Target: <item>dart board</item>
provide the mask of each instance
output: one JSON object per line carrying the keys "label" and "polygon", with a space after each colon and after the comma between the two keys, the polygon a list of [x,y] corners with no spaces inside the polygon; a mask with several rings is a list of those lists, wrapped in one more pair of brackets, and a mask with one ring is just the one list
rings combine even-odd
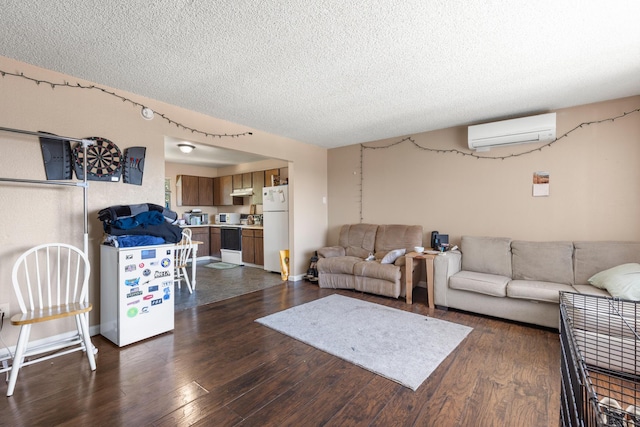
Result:
{"label": "dart board", "polygon": [[[87,180],[106,181],[119,181],[121,174],[123,160],[121,151],[114,143],[105,138],[97,137],[91,137],[87,138],[95,143],[87,147],[87,167],[88,171]],[[84,152],[81,142],[74,147],[75,167],[76,174],[78,179],[84,179],[83,168]]]}

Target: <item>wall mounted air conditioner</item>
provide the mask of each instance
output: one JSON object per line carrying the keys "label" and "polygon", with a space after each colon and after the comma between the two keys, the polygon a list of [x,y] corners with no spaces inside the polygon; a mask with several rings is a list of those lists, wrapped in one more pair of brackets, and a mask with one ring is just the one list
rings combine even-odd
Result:
{"label": "wall mounted air conditioner", "polygon": [[516,144],[539,142],[547,142],[555,140],[556,136],[556,113],[548,113],[539,115],[495,122],[471,126],[468,127],[468,147],[473,150],[480,151],[487,151],[492,147]]}

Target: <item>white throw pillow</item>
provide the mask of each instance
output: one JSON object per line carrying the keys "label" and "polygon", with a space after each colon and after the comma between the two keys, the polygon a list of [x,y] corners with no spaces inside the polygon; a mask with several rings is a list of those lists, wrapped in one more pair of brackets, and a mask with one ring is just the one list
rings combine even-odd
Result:
{"label": "white throw pillow", "polygon": [[382,258],[381,263],[382,264],[391,264],[395,262],[397,258],[405,254],[406,250],[405,248],[401,249],[397,249],[390,251]]}
{"label": "white throw pillow", "polygon": [[640,263],[626,263],[600,272],[591,277],[588,282],[594,286],[606,290],[614,297],[636,301],[640,301]]}

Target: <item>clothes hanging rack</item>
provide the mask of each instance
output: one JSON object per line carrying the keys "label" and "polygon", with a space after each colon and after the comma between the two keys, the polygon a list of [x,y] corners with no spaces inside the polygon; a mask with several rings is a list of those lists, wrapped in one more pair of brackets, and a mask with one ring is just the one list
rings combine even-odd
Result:
{"label": "clothes hanging rack", "polygon": [[65,141],[74,141],[82,144],[83,152],[83,180],[80,182],[70,182],[50,180],[39,180],[12,178],[4,178],[0,177],[0,181],[44,185],[66,186],[81,187],[83,190],[83,251],[88,257],[88,201],[87,158],[87,147],[95,144],[94,140],[86,139],[81,139],[55,135],[51,134],[4,127],[0,127],[0,131],[36,136],[51,139]]}
{"label": "clothes hanging rack", "polygon": [[[4,178],[0,177],[0,182],[9,182],[33,184],[44,185],[67,186],[80,187],[83,189],[83,252],[89,258],[88,227],[88,187],[87,151],[87,147],[95,144],[95,141],[88,139],[83,139],[60,136],[47,133],[29,131],[15,128],[0,127],[0,131],[14,133],[29,135],[51,139],[65,141],[73,141],[82,144],[83,154],[83,180],[80,182],[70,182],[50,180],[38,180],[11,178]],[[92,350],[95,355],[99,351],[94,345]],[[89,325],[89,312],[85,314],[87,321]],[[87,293],[86,300],[89,301],[89,296]]]}

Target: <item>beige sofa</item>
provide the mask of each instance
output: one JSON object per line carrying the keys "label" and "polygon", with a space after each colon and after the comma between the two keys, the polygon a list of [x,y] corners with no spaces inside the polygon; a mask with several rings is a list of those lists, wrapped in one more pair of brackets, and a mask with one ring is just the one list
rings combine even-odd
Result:
{"label": "beige sofa", "polygon": [[460,251],[451,251],[434,259],[434,294],[436,306],[453,308],[553,328],[559,328],[559,291],[610,296],[607,291],[590,285],[587,279],[599,272],[626,263],[640,263],[640,242],[542,242],[520,241],[504,238],[462,236]]}
{"label": "beige sofa", "polygon": [[[317,266],[318,274],[318,283],[321,288],[334,288],[351,289],[396,298],[405,294],[405,252],[411,252],[415,246],[422,246],[423,228],[418,225],[386,225],[364,224],[349,224],[342,226],[340,231],[338,245],[319,249]],[[372,254],[374,259],[366,260]]]}

